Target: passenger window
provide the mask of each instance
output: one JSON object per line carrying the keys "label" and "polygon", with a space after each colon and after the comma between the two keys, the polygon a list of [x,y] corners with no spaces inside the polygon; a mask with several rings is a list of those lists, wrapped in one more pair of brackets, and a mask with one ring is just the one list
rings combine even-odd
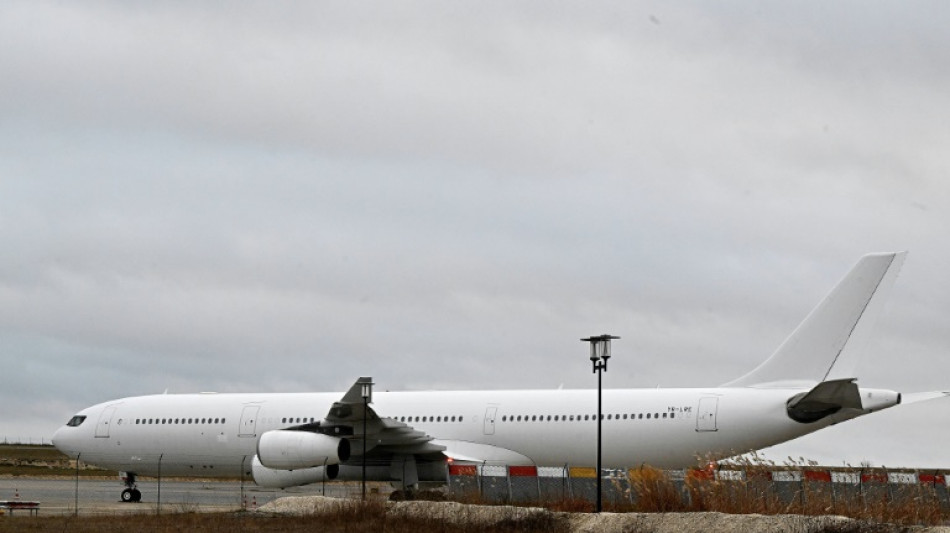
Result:
{"label": "passenger window", "polygon": [[649,413],[647,413],[646,416],[647,419],[650,419],[651,418],[651,414]]}

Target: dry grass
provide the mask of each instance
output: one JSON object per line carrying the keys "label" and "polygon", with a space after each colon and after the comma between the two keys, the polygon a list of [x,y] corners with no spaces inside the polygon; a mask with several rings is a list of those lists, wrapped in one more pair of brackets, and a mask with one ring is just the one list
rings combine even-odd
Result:
{"label": "dry grass", "polygon": [[[666,471],[645,467],[631,473],[632,510],[643,512],[695,512],[708,511],[735,514],[759,514],[840,515],[871,523],[885,523],[903,525],[944,525],[950,522],[950,502],[943,501],[934,488],[923,484],[892,485],[869,483],[851,485],[804,479],[800,482],[788,482],[784,499],[780,496],[769,474],[776,466],[759,462],[739,465],[740,479],[718,480],[711,470],[701,469],[688,471],[685,480],[678,485]],[[561,501],[542,505],[552,509],[561,508]]]}
{"label": "dry grass", "polygon": [[[76,476],[75,462],[50,445],[0,444],[0,475],[10,475],[16,477],[58,476]],[[81,464],[80,477],[115,477],[115,472],[87,466]]]}
{"label": "dry grass", "polygon": [[[29,517],[0,519],[0,533],[24,533],[54,531],[67,531],[73,533],[126,533],[130,531],[145,533],[176,533],[184,531],[235,531],[246,530],[260,532],[311,532],[316,530],[333,533],[415,533],[422,531],[445,533],[485,533],[484,524],[460,524],[436,518],[416,518],[408,516],[395,516],[387,512],[386,503],[378,500],[349,500],[332,510],[315,515],[269,515],[258,513],[191,513],[152,515],[126,515],[83,517]],[[567,521],[549,514],[502,521],[492,526],[491,530],[503,533],[525,532],[561,533],[567,531]]]}

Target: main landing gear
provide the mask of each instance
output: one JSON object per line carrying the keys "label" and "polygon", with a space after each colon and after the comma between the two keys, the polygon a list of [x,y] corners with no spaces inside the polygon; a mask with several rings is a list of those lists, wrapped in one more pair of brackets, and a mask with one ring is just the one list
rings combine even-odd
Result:
{"label": "main landing gear", "polygon": [[126,486],[126,487],[121,494],[121,502],[141,502],[141,493],[137,488],[135,481],[136,477],[134,473],[128,472],[122,478]]}

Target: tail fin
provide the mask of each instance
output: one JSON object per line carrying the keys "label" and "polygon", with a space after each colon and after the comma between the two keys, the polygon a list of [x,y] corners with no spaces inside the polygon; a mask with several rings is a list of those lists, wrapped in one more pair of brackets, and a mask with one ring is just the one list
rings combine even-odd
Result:
{"label": "tail fin", "polygon": [[829,380],[855,378],[854,371],[863,347],[877,318],[881,313],[884,301],[897,276],[907,252],[866,254],[821,303],[814,309],[783,344],[763,363],[747,374],[725,385],[735,387],[770,384],[779,385],[794,384],[812,384]]}

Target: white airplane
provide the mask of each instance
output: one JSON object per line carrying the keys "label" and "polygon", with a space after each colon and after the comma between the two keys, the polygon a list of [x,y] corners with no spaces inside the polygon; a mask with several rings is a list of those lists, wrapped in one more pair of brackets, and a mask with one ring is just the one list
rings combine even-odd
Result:
{"label": "white airplane", "polygon": [[[446,481],[447,462],[544,466],[589,465],[595,464],[596,390],[537,390],[421,392],[377,392],[364,402],[363,389],[372,385],[370,378],[360,377],[347,393],[169,394],[132,397],[105,402],[80,411],[53,435],[53,444],[66,455],[91,464],[127,473],[123,501],[138,501],[142,496],[135,486],[135,475],[252,477],[258,485],[283,488],[333,479],[360,479],[365,447],[367,479],[388,481],[409,488],[421,481]],[[603,390],[603,467],[616,469],[646,464],[661,468],[681,468],[697,464],[699,458],[722,458],[784,442],[834,424],[902,403],[900,392],[859,387],[853,372],[869,329],[895,279],[906,252],[866,255],[770,357],[746,375],[719,387]]]}

